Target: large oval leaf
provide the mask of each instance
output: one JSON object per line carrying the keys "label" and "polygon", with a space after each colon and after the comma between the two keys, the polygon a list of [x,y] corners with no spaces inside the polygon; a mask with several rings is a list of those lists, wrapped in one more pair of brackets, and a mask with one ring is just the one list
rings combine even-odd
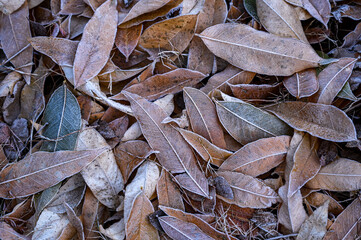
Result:
{"label": "large oval leaf", "polygon": [[208,28],[199,35],[206,45],[215,55],[244,70],[254,72],[261,74],[271,75],[288,76],[308,68],[317,67],[321,59],[310,45],[295,39],[282,38],[272,34],[256,30],[244,24],[219,24]]}
{"label": "large oval leaf", "polygon": [[264,108],[273,113],[292,127],[300,131],[304,131],[314,136],[331,141],[338,142],[343,142],[356,140],[356,133],[354,125],[351,119],[342,111],[334,106],[321,104],[302,102],[294,102],[290,101],[277,104]]}
{"label": "large oval leaf", "polygon": [[235,139],[242,144],[246,144],[257,140],[261,138],[272,137],[283,135],[291,135],[291,129],[283,122],[276,117],[250,104],[243,102],[217,102],[216,107],[219,119],[224,127],[229,133]]}

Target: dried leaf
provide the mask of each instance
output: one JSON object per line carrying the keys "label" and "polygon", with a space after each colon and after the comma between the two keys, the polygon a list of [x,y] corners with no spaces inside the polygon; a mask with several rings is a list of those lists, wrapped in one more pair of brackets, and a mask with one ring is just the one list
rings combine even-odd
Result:
{"label": "dried leaf", "polygon": [[74,79],[75,87],[78,87],[84,84],[98,74],[108,61],[109,55],[114,43],[117,29],[117,13],[115,4],[113,0],[108,0],[97,9],[94,14],[85,27],[82,38],[77,49],[74,61]]}
{"label": "dried leaf", "polygon": [[[133,85],[125,89],[125,91],[136,94],[145,98],[149,100],[154,100],[164,96],[168,94],[174,94],[181,91],[183,87],[192,86],[196,84],[206,77],[205,75],[199,72],[182,68],[181,68],[162,74],[155,75],[146,79],[146,80],[139,83]],[[113,99],[117,99],[114,96]]]}
{"label": "dried leaf", "polygon": [[[320,207],[322,205],[327,201],[329,201],[329,205],[328,209],[329,213],[331,213],[337,216],[338,215],[344,210],[344,209],[341,204],[336,201],[335,199],[328,195],[317,192],[311,192],[306,198],[305,196],[305,201],[312,206],[316,208],[316,207]],[[314,190],[307,190],[304,188],[302,189],[307,191],[302,191],[302,193],[305,192],[309,192]]]}
{"label": "dried leaf", "polygon": [[279,91],[281,83],[275,84],[274,85],[264,84],[259,85],[253,84],[232,84],[228,83],[228,85],[231,89],[234,96],[240,99],[252,99],[250,100],[258,99],[262,100],[267,98],[268,97],[276,95],[280,92]]}
{"label": "dried leaf", "polygon": [[176,218],[185,222],[191,223],[196,225],[199,229],[205,233],[207,233],[213,239],[219,240],[234,239],[234,237],[230,236],[228,236],[212,227],[211,225],[206,222],[199,215],[199,217],[194,214],[188,213],[181,210],[165,206],[160,205],[159,208],[169,216],[172,217]]}
{"label": "dried leaf", "polygon": [[344,37],[344,41],[342,47],[345,48],[351,48],[356,44],[358,40],[361,36],[361,23],[358,23],[355,28],[354,30],[349,33]]}
{"label": "dried leaf", "polygon": [[217,88],[226,93],[228,93],[227,89],[229,89],[229,87],[227,83],[236,84],[247,84],[251,82],[255,75],[255,73],[245,71],[241,71],[241,70],[231,65],[230,65],[226,67],[226,69],[212,76],[204,87],[200,89],[203,92],[207,94],[211,92],[212,90],[217,89]]}
{"label": "dried leaf", "polygon": [[81,221],[77,216],[73,209],[65,202],[64,201],[64,205],[66,209],[67,216],[71,225],[76,229],[78,239],[83,240],[85,239],[84,235],[84,231],[82,222]]}
{"label": "dried leaf", "polygon": [[126,223],[129,223],[129,216],[130,216],[134,201],[140,192],[144,192],[145,196],[149,198],[152,196],[155,191],[159,176],[160,172],[157,166],[154,162],[150,161],[146,161],[138,168],[137,173],[133,180],[128,184],[125,191],[124,206],[124,218]]}
{"label": "dried leaf", "polygon": [[224,177],[228,182],[233,190],[234,200],[232,200],[222,197],[218,196],[224,201],[229,203],[238,205],[239,207],[260,208],[266,208],[277,202],[278,202],[279,198],[276,192],[269,187],[265,185],[262,181],[247,175],[241,174],[243,173],[224,171],[219,171],[217,175]]}
{"label": "dried leaf", "polygon": [[21,240],[30,240],[31,238],[27,236],[22,235],[17,232],[8,224],[4,222],[0,222],[0,230],[1,228],[0,234],[0,238],[3,239]]}
{"label": "dried leaf", "polygon": [[[158,151],[157,157],[162,166],[172,173],[183,173],[187,174],[182,176],[184,181],[179,181],[182,187],[186,188],[188,190],[203,196],[208,197],[208,186],[204,174],[200,171],[196,165],[196,159],[190,147],[182,137],[177,130],[170,126],[161,123],[163,119],[167,117],[167,114],[159,107],[155,104],[151,103],[135,94],[124,92],[130,102],[133,111],[141,127],[144,136],[154,151]],[[186,184],[194,183],[190,186]]]}
{"label": "dried leaf", "polygon": [[131,212],[126,227],[126,233],[127,239],[144,239],[155,240],[159,239],[158,231],[151,225],[148,219],[148,215],[154,212],[154,208],[153,208],[152,204],[148,198],[144,193],[145,192],[140,192],[135,198]]}
{"label": "dried leaf", "polygon": [[265,110],[272,112],[278,117],[297,130],[307,132],[312,135],[329,141],[340,142],[352,141],[356,139],[356,135],[355,128],[352,122],[343,111],[333,106],[306,102],[296,102],[288,101],[290,102],[285,102],[266,107]]}
{"label": "dried leaf", "polygon": [[104,149],[96,149],[98,150],[80,151],[73,151],[43,152],[37,152],[27,156],[27,157],[20,161],[11,165],[0,172],[0,194],[1,198],[7,198],[7,199],[23,197],[31,195],[46,189],[77,173],[94,160],[98,156],[104,152]]}
{"label": "dried leaf", "polygon": [[128,61],[128,58],[135,48],[139,40],[143,27],[143,25],[138,25],[133,27],[127,28],[118,28],[117,31],[115,40],[115,44],[121,53],[126,57],[126,61]]}
{"label": "dried leaf", "polygon": [[218,119],[214,104],[211,100],[206,94],[199,90],[194,88],[187,88],[189,87],[183,89],[183,96],[192,129],[194,132],[202,136],[217,146],[221,148],[225,148],[226,146],[222,127]]}
{"label": "dried leaf", "polygon": [[246,144],[257,140],[261,138],[271,137],[283,135],[289,135],[291,130],[285,123],[281,121],[276,117],[250,104],[240,101],[242,102],[216,102],[216,107],[219,118],[223,126],[232,137],[242,144]]}
{"label": "dried leaf", "polygon": [[286,77],[283,82],[283,83],[286,88],[291,94],[297,98],[309,97],[310,96],[317,92],[319,88],[319,84],[317,80],[316,74],[316,70],[314,69],[307,69],[300,72],[298,72],[289,77]]}
{"label": "dried leaf", "polygon": [[360,189],[361,179],[361,163],[352,160],[341,158],[337,160],[321,168],[321,169],[317,175],[307,183],[307,188],[318,189],[322,189],[334,191],[354,191]]}
{"label": "dried leaf", "polygon": [[77,150],[84,150],[102,148],[108,149],[100,155],[90,164],[81,171],[81,174],[87,185],[92,191],[93,193],[102,204],[110,208],[116,208],[119,204],[119,198],[118,194],[124,187],[123,177],[118,167],[117,166],[113,152],[102,136],[94,128],[87,128],[80,132],[76,147]]}
{"label": "dried leaf", "polygon": [[45,141],[42,145],[41,150],[50,152],[62,150],[74,150],[78,135],[81,125],[81,117],[80,108],[78,103],[75,97],[69,89],[64,85],[54,91],[45,109],[42,121],[43,125],[46,125],[44,131],[42,135],[46,137],[48,141]]}
{"label": "dried leaf", "polygon": [[[32,68],[33,49],[29,44],[27,39],[31,38],[30,26],[28,21],[29,17],[29,12],[27,0],[19,9],[9,15],[1,14],[0,19],[0,37],[2,49],[6,55],[8,60],[22,73],[25,80],[29,85],[30,82],[30,75]],[[12,0],[11,3],[16,2]]]}
{"label": "dried leaf", "polygon": [[169,236],[173,239],[182,240],[197,239],[206,240],[210,240],[214,239],[212,238],[198,228],[195,224],[183,221],[178,219],[178,218],[168,216],[164,216],[158,218],[161,225],[163,229],[167,234]]}
{"label": "dried leaf", "polygon": [[288,189],[287,186],[283,186],[279,189],[278,193],[281,198],[283,202],[278,212],[278,219],[279,223],[280,223],[288,229],[293,232],[298,232],[300,228],[303,223],[307,218],[307,214],[303,206],[302,196],[299,190],[295,192],[292,196],[288,197],[287,196]]}
{"label": "dried leaf", "polygon": [[92,237],[92,236],[97,237],[97,233],[93,230],[96,225],[97,215],[98,217],[99,202],[95,196],[93,194],[89,188],[87,188],[84,196],[84,200],[82,208],[82,212],[81,217],[84,229],[84,235],[86,239],[88,239]]}
{"label": "dried leaf", "polygon": [[160,177],[157,184],[157,193],[159,205],[160,205],[173,208],[183,210],[183,212],[185,208],[183,202],[182,196],[179,190],[176,185],[172,180],[170,175],[167,171],[163,169]]}
{"label": "dried leaf", "polygon": [[302,0],[303,4],[303,8],[304,8],[315,18],[323,24],[326,28],[327,29],[328,28],[327,24],[331,15],[331,6],[329,1],[327,0]]}
{"label": "dried leaf", "polygon": [[182,129],[178,129],[178,130],[186,141],[190,144],[203,159],[204,160],[213,164],[217,166],[219,166],[223,163],[225,159],[232,155],[232,152],[222,149],[216,146],[211,143],[206,139],[199,135],[193,132]]}
{"label": "dried leaf", "polygon": [[60,12],[58,14],[66,15],[70,15],[74,14],[75,15],[80,14],[85,10],[86,6],[85,2],[82,0],[62,0],[60,8],[61,8]]}
{"label": "dried leaf", "polygon": [[354,94],[352,91],[351,87],[349,82],[347,81],[344,85],[340,92],[337,95],[337,97],[353,101],[357,101],[358,99]]}
{"label": "dried leaf", "polygon": [[341,90],[351,75],[353,68],[355,64],[358,59],[350,58],[341,58],[337,63],[332,63],[328,66],[318,75],[319,85],[319,90],[313,97],[313,99],[317,100],[317,103],[326,104],[331,104],[334,99]]}
{"label": "dried leaf", "polygon": [[3,13],[8,15],[12,13],[18,9],[24,4],[25,0],[1,0],[0,3],[0,11],[4,12]]}
{"label": "dried leaf", "polygon": [[361,202],[360,197],[357,197],[336,219],[329,229],[324,238],[324,240],[328,240],[349,239],[353,239],[357,238],[360,234],[360,229],[361,207]]}
{"label": "dried leaf", "polygon": [[249,175],[255,177],[262,174],[267,172],[271,169],[275,167],[284,161],[291,139],[291,137],[287,136],[277,136],[279,137],[265,138],[261,139],[254,142],[249,143],[236,152],[231,156],[221,165],[219,169],[225,171],[229,171],[238,172]]}
{"label": "dried leaf", "polygon": [[[244,70],[269,75],[288,76],[308,68],[317,67],[322,60],[313,49],[309,45],[298,40],[282,38],[271,34],[256,30],[244,24],[220,24],[208,28],[199,35],[210,50],[217,56],[227,61],[231,64]],[[272,61],[267,60],[272,59]]]}
{"label": "dried leaf", "polygon": [[47,205],[47,209],[53,212],[58,213],[65,213],[66,211],[65,207],[62,203],[67,203],[67,204],[70,208],[74,208],[78,206],[83,198],[86,188],[85,182],[80,174],[77,174],[68,179],[68,181],[62,186],[61,186],[59,190],[51,202]]}
{"label": "dried leaf", "polygon": [[110,238],[113,240],[124,240],[126,235],[125,230],[125,226],[124,219],[121,219],[121,220],[115,223],[108,227],[109,228],[104,229],[102,225],[100,225],[99,229],[101,233]]}
{"label": "dried leaf", "polygon": [[304,32],[302,26],[301,22],[297,16],[296,10],[290,5],[284,1],[278,0],[256,0],[257,8],[257,14],[259,18],[261,23],[267,30],[269,32],[282,37],[294,38],[302,41],[306,43],[308,42]]}
{"label": "dried leaf", "polygon": [[130,176],[133,172],[146,158],[150,156],[153,152],[147,143],[143,141],[137,140],[129,141],[120,144],[114,149],[114,153],[117,164],[119,168],[122,173],[124,180],[124,182],[127,182]]}
{"label": "dried leaf", "polygon": [[12,94],[16,83],[22,79],[22,75],[14,71],[10,73],[0,82],[0,97],[6,97],[8,94]]}
{"label": "dried leaf", "polygon": [[63,230],[67,225],[70,222],[65,214],[57,214],[45,209],[41,214],[38,220],[34,229],[34,232],[32,236],[32,239],[46,240],[47,239],[57,239],[61,234]]}
{"label": "dried leaf", "polygon": [[317,174],[321,167],[318,156],[317,151],[319,145],[319,141],[317,138],[313,137],[308,134],[305,134],[302,140],[298,146],[294,154],[293,159],[293,163],[291,172],[289,176],[288,187],[288,196],[292,196],[297,190],[300,190],[303,185]]}
{"label": "dried leaf", "polygon": [[197,17],[196,15],[183,15],[156,23],[146,29],[141,36],[139,43],[140,45],[153,53],[158,54],[164,51],[170,51],[177,52],[177,55],[181,53],[186,49],[194,34]]}
{"label": "dried leaf", "polygon": [[326,229],[327,222],[328,218],[328,211],[329,201],[326,201],[324,204],[314,211],[312,215],[303,223],[301,227],[298,235],[296,239],[297,240],[310,240],[308,239],[317,240],[322,240],[327,230]]}

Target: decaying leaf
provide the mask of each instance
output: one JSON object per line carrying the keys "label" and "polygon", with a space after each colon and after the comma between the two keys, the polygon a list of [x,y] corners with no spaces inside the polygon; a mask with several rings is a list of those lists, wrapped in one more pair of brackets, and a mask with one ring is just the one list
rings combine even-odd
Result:
{"label": "decaying leaf", "polygon": [[94,14],[85,27],[82,38],[77,49],[74,61],[74,82],[76,88],[84,84],[98,74],[108,61],[109,55],[114,43],[117,29],[117,14],[115,2],[112,0],[108,0],[97,9]]}
{"label": "decaying leaf", "polygon": [[361,165],[359,162],[343,158],[341,158],[321,168],[317,175],[307,183],[307,187],[314,189],[325,189],[333,191],[352,191],[357,190],[361,188],[360,183],[361,185]]}
{"label": "decaying leaf", "polygon": [[198,239],[210,240],[214,239],[210,237],[195,225],[195,224],[183,221],[177,218],[168,216],[164,216],[159,218],[159,221],[163,229],[167,234],[169,236],[173,239],[185,240],[188,239]]}
{"label": "decaying leaf", "polygon": [[4,12],[3,13],[8,15],[12,13],[18,9],[24,4],[25,0],[1,0],[0,3],[0,11]]}
{"label": "decaying leaf", "polygon": [[[210,50],[216,55],[224,59],[233,65],[247,71],[255,72],[260,74],[284,76],[288,76],[308,68],[317,67],[322,60],[317,54],[309,45],[298,40],[282,38],[271,34],[256,30],[244,24],[219,24],[208,28],[199,35]],[[267,60],[272,59],[272,61]]]}
{"label": "decaying leaf", "polygon": [[80,151],[69,151],[47,152],[37,152],[27,156],[27,157],[22,160],[7,167],[0,172],[0,194],[1,198],[15,198],[28,196],[46,189],[79,172],[101,154],[104,152],[104,149],[96,149],[98,150]]}
{"label": "decaying leaf", "polygon": [[[246,144],[261,138],[271,137],[283,135],[289,135],[291,130],[285,123],[281,121],[276,117],[250,104],[241,101],[239,102],[226,102],[216,101],[216,107],[218,116],[223,126],[228,132],[232,137],[242,144]],[[263,120],[267,118],[267,121]]]}
{"label": "decaying leaf", "polygon": [[297,17],[297,13],[295,9],[290,5],[284,1],[274,0],[256,0],[257,8],[257,14],[259,18],[261,23],[267,30],[269,32],[282,37],[288,37],[297,39],[307,43],[307,39],[304,32],[302,27],[301,22]]}
{"label": "decaying leaf", "polygon": [[143,27],[141,24],[136,26],[128,28],[118,28],[117,31],[116,35],[115,44],[121,53],[126,57],[126,61],[128,61],[128,58],[135,48],[139,40]]}
{"label": "decaying leaf", "polygon": [[86,128],[80,132],[76,147],[77,150],[84,150],[102,148],[106,148],[107,150],[97,157],[94,161],[81,171],[82,176],[88,186],[101,203],[108,207],[115,208],[119,205],[119,198],[118,194],[124,187],[123,177],[116,163],[113,151],[111,149],[99,132],[92,128]]}
{"label": "decaying leaf", "polygon": [[265,208],[270,207],[274,203],[278,202],[279,198],[276,192],[269,187],[265,185],[262,181],[247,175],[241,174],[243,173],[224,171],[219,171],[217,175],[224,177],[228,182],[233,191],[234,199],[232,200],[219,196],[223,201],[243,207],[256,208]]}
{"label": "decaying leaf", "polygon": [[205,138],[210,141],[217,146],[221,148],[225,148],[226,146],[222,127],[218,119],[214,104],[211,100],[206,94],[201,91],[194,88],[183,88],[183,95],[192,130]]}
{"label": "decaying leaf", "polygon": [[361,207],[361,201],[360,197],[357,197],[336,219],[335,221],[328,230],[324,238],[325,240],[348,239],[354,239],[358,236],[360,236],[360,229]]}
{"label": "decaying leaf", "polygon": [[32,239],[38,239],[42,240],[49,239],[57,239],[61,234],[63,230],[67,225],[70,222],[65,214],[57,214],[45,209],[41,214],[38,220],[34,229],[34,232],[32,236]]}
{"label": "decaying leaf", "polygon": [[238,172],[249,175],[255,177],[264,173],[275,167],[284,161],[290,143],[291,137],[287,136],[277,136],[279,137],[265,138],[249,143],[236,152],[231,156],[220,166],[219,170]]}
{"label": "decaying leaf", "polygon": [[336,107],[328,105],[305,102],[293,102],[288,102],[280,103],[266,107],[265,110],[272,112],[278,117],[297,130],[307,132],[312,135],[329,141],[340,142],[352,141],[356,139],[356,134],[354,125],[345,113]]}
{"label": "decaying leaf", "polygon": [[169,173],[163,169],[160,177],[157,184],[157,193],[159,204],[160,205],[167,207],[176,208],[174,209],[185,210],[181,194],[175,183],[173,182]]}
{"label": "decaying leaf", "polygon": [[307,69],[300,72],[298,72],[289,77],[286,77],[283,82],[284,85],[291,94],[297,98],[301,98],[310,96],[317,92],[319,88],[319,84],[316,77],[316,70],[312,69]]}
{"label": "decaying leaf", "polygon": [[[204,175],[196,165],[196,159],[190,147],[181,136],[177,130],[170,126],[162,123],[163,119],[167,117],[166,113],[159,107],[155,104],[151,103],[137,95],[125,92],[125,94],[130,102],[135,115],[140,124],[143,134],[147,140],[152,149],[159,152],[156,154],[161,164],[168,170],[173,173],[185,173],[176,177],[180,178],[182,175],[183,181],[179,181],[182,187],[183,187],[190,191],[194,192],[203,196],[208,197],[208,189],[207,182]],[[192,183],[192,185],[188,185],[188,183]]]}
{"label": "decaying leaf", "polygon": [[[8,59],[23,75],[24,78],[27,83],[30,83],[30,75],[32,68],[33,49],[32,48],[27,40],[29,38],[31,38],[30,25],[28,20],[29,18],[29,11],[27,1],[24,2],[19,9],[8,15],[4,14],[1,14],[0,19],[0,37],[2,48]],[[11,1],[12,4],[18,1]],[[10,3],[6,3],[6,5],[10,4]]]}
{"label": "decaying leaf", "polygon": [[148,219],[148,215],[154,212],[153,206],[148,198],[144,193],[145,192],[140,192],[136,197],[133,203],[133,205],[126,227],[126,233],[127,239],[144,239],[155,240],[159,239],[158,231],[151,225]]}
{"label": "decaying leaf", "polygon": [[328,211],[329,201],[326,201],[324,204],[314,211],[312,215],[303,223],[301,227],[298,235],[296,239],[297,240],[310,240],[308,239],[317,240],[322,240],[326,232],[326,229],[328,217]]}

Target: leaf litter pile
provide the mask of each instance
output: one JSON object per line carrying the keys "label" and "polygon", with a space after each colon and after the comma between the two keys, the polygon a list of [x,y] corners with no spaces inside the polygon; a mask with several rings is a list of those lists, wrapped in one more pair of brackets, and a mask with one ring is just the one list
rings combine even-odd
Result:
{"label": "leaf litter pile", "polygon": [[2,108],[0,122],[0,239],[63,239],[181,239],[195,240],[278,239],[361,239],[361,100],[361,1],[321,0],[63,0],[0,0],[0,103]]}

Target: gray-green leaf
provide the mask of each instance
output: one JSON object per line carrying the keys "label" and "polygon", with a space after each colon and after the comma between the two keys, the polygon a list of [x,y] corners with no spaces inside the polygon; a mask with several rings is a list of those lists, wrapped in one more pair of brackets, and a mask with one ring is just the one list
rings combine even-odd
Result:
{"label": "gray-green leaf", "polygon": [[81,125],[81,117],[80,108],[78,103],[74,95],[69,91],[65,85],[64,85],[55,90],[46,107],[42,121],[42,124],[46,124],[43,134],[48,140],[43,143],[41,150],[50,152],[62,150],[73,150],[75,146],[76,141]]}

